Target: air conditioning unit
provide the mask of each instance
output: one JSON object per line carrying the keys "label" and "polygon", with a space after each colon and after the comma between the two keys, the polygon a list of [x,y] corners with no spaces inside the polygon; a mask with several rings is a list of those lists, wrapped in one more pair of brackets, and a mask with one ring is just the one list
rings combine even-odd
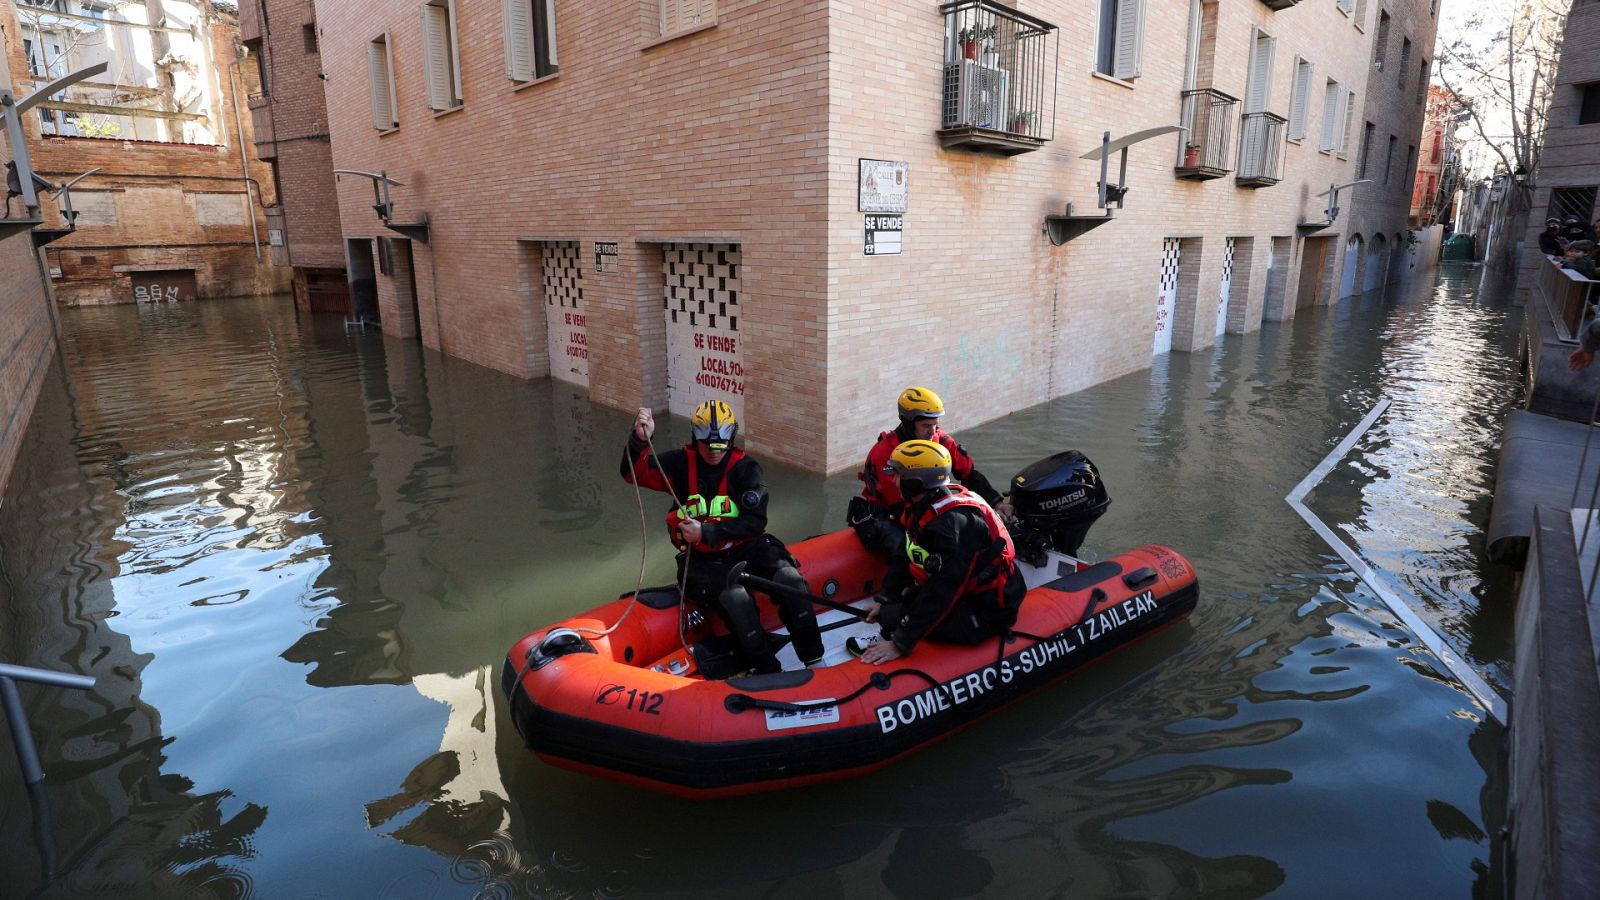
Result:
{"label": "air conditioning unit", "polygon": [[965,60],[945,64],[944,81],[942,129],[973,127],[1005,130],[1007,126],[1009,83],[1009,72],[1001,68],[982,65],[978,60]]}

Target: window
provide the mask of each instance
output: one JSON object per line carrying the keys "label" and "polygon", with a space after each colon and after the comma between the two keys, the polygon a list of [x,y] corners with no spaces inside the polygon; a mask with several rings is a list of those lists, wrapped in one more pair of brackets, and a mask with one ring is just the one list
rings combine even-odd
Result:
{"label": "window", "polygon": [[430,0],[422,6],[422,28],[425,81],[429,106],[436,111],[447,111],[460,107],[463,102],[457,35],[456,0]]}
{"label": "window", "polygon": [[694,30],[714,24],[716,20],[716,11],[715,0],[660,0],[660,32],[663,37]]}
{"label": "window", "polygon": [[1328,79],[1325,87],[1322,126],[1319,144],[1320,150],[1329,151],[1341,149],[1345,127],[1346,99],[1347,89],[1332,79]]}
{"label": "window", "polygon": [[517,82],[526,82],[556,74],[558,70],[556,46],[555,15],[555,0],[502,0],[505,38],[505,61],[507,78]]}
{"label": "window", "polygon": [[1361,147],[1359,148],[1356,178],[1365,178],[1367,174],[1372,142],[1375,136],[1375,125],[1368,121],[1364,127]]}
{"label": "window", "polygon": [[1097,72],[1121,79],[1132,80],[1141,74],[1144,0],[1101,0],[1097,60]]}
{"label": "window", "polygon": [[1364,30],[1365,15],[1367,7],[1366,0],[1356,0],[1355,11],[1352,20],[1353,25],[1359,30]]}
{"label": "window", "polygon": [[1376,38],[1374,42],[1374,53],[1373,64],[1375,69],[1382,70],[1385,61],[1391,18],[1387,12],[1380,10],[1379,24]]}
{"label": "window", "polygon": [[24,55],[27,61],[28,70],[30,75],[37,77],[43,74],[43,66],[36,52],[34,40],[24,38],[22,41],[24,51]]}
{"label": "window", "polygon": [[1547,216],[1564,219],[1568,216],[1577,216],[1581,222],[1589,223],[1594,212],[1597,188],[1593,186],[1572,188],[1558,188],[1552,190]]}
{"label": "window", "polygon": [[1356,3],[1356,0],[1337,0],[1337,7],[1343,12],[1348,14],[1354,11]]}
{"label": "window", "polygon": [[1313,72],[1312,64],[1296,56],[1295,70],[1288,127],[1288,137],[1292,140],[1300,140],[1306,136],[1308,115],[1309,95]]}
{"label": "window", "polygon": [[1251,53],[1248,72],[1246,97],[1243,113],[1267,112],[1270,97],[1271,73],[1275,42],[1274,38],[1256,27],[1252,27]]}
{"label": "window", "polygon": [[1423,59],[1420,64],[1417,88],[1419,95],[1419,102],[1425,99],[1427,93],[1427,89],[1430,71],[1429,60]]}
{"label": "window", "polygon": [[1594,82],[1575,86],[1578,95],[1576,107],[1578,111],[1576,124],[1581,125],[1600,123],[1600,82]]}
{"label": "window", "polygon": [[1383,180],[1386,184],[1390,182],[1392,175],[1392,164],[1395,151],[1397,144],[1397,136],[1390,135],[1388,141],[1388,148],[1386,156]]}
{"label": "window", "polygon": [[1399,63],[1397,70],[1398,75],[1397,80],[1397,84],[1403,89],[1411,61],[1412,47],[1412,42],[1407,38],[1403,38],[1402,48]]}
{"label": "window", "polygon": [[392,59],[389,50],[388,36],[384,35],[369,42],[368,47],[369,80],[373,126],[380,131],[388,131],[399,126],[394,84]]}
{"label": "window", "polygon": [[1417,166],[1417,149],[1416,145],[1408,145],[1406,168],[1403,176],[1409,181],[1415,177]]}
{"label": "window", "polygon": [[302,34],[305,54],[314,54],[318,52],[318,38],[316,26],[313,24],[307,24],[302,27]]}

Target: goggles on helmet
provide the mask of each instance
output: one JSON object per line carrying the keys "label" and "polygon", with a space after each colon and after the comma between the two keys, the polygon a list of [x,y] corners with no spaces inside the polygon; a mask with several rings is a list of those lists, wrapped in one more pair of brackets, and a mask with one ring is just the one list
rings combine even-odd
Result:
{"label": "goggles on helmet", "polygon": [[726,450],[734,437],[736,425],[732,423],[719,423],[715,425],[707,423],[692,425],[692,436],[695,441],[706,443],[712,450]]}

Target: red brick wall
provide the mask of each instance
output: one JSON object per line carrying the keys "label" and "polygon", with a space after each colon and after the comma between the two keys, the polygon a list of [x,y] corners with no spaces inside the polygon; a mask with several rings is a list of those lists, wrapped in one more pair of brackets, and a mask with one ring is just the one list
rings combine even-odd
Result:
{"label": "red brick wall", "polygon": [[[721,0],[718,26],[651,48],[654,2],[558,3],[560,75],[518,90],[504,74],[500,4],[458,3],[465,106],[437,117],[428,109],[422,79],[418,5],[410,0],[374,0],[364,3],[317,3],[335,167],[388,172],[406,185],[394,190],[398,222],[430,218],[432,243],[413,245],[422,338],[431,347],[525,378],[547,375],[546,330],[544,315],[527,315],[528,304],[543,304],[536,279],[518,278],[519,240],[577,240],[590,260],[594,241],[619,241],[621,273],[584,277],[590,340],[592,400],[624,409],[664,401],[663,293],[659,243],[670,239],[741,243],[743,288],[751,303],[741,322],[746,366],[762,375],[748,382],[746,430],[752,449],[820,467],[825,456],[827,269],[827,3]],[[387,29],[394,61],[400,126],[381,136],[371,125],[366,45]],[[337,183],[343,229],[352,238],[380,234],[368,180],[346,176]],[[383,305],[385,330],[404,335],[411,317]]]}
{"label": "red brick wall", "polygon": [[[262,261],[256,261],[250,225],[203,226],[195,221],[192,194],[204,193],[244,193],[228,67],[237,26],[220,20],[208,32],[221,97],[213,124],[224,143],[212,146],[44,136],[32,115],[25,120],[34,167],[42,177],[59,183],[98,166],[101,171],[76,185],[74,192],[119,191],[117,225],[81,226],[77,232],[48,246],[49,268],[61,271],[54,288],[59,303],[66,305],[132,302],[131,281],[117,266],[159,267],[174,262],[196,270],[202,296],[244,295],[287,290],[287,273],[274,270],[266,256],[265,218],[258,204],[250,201],[262,246]],[[254,157],[249,114],[240,102],[250,174],[271,203],[273,191],[270,169]],[[7,56],[13,78],[25,74],[20,52],[10,47]],[[60,226],[53,200],[43,203],[48,225]],[[15,28],[14,10],[6,3],[0,23]]]}
{"label": "red brick wall", "polygon": [[345,266],[328,128],[320,52],[307,49],[305,28],[317,28],[308,0],[244,0],[241,4],[241,34],[252,48],[252,55],[244,65],[256,67],[258,54],[266,74],[263,86],[267,97],[251,105],[265,104],[264,113],[270,117],[281,193],[277,200],[283,208],[289,264],[296,267],[321,266],[341,269]]}

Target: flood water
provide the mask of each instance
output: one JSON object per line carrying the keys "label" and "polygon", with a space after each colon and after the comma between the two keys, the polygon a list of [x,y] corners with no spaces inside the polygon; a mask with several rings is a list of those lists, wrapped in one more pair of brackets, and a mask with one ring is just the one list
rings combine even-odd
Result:
{"label": "flood water", "polygon": [[[524,751],[498,695],[498,664],[516,637],[634,587],[642,554],[640,505],[616,472],[629,415],[591,405],[559,382],[524,382],[328,320],[298,319],[282,298],[65,311],[61,360],[49,370],[0,517],[0,660],[95,676],[94,692],[21,686],[44,761],[56,879],[50,881],[14,758],[0,748],[0,895],[63,897],[1045,897],[1468,896],[1487,888],[1503,787],[1502,731],[1282,499],[1381,397],[1394,406],[1308,501],[1323,519],[1413,596],[1420,614],[1497,689],[1509,684],[1511,576],[1481,558],[1499,430],[1518,392],[1514,311],[1476,291],[1478,270],[1455,269],[1384,296],[1353,299],[1118,380],[959,434],[993,481],[1061,448],[1078,447],[1099,464],[1115,502],[1088,539],[1091,557],[1154,541],[1182,551],[1201,573],[1201,603],[1192,618],[871,777],[753,799],[690,803],[552,769]],[[771,466],[774,532],[791,540],[836,527],[858,483]],[[671,580],[660,497],[646,496],[647,582]]]}

